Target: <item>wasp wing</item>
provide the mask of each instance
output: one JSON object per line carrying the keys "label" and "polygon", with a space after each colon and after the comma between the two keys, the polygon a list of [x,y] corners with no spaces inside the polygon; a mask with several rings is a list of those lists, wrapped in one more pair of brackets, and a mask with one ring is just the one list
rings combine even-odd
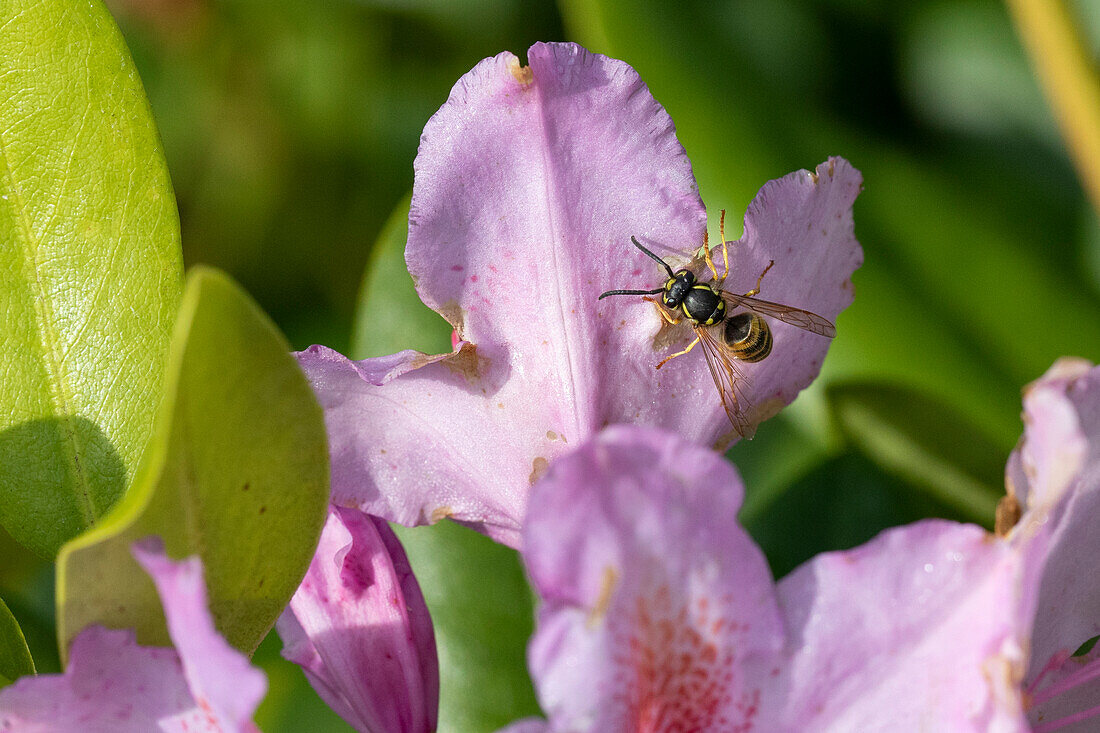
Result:
{"label": "wasp wing", "polygon": [[817,314],[793,307],[748,296],[742,296],[726,291],[720,291],[723,299],[730,310],[740,307],[758,314],[770,317],[816,334],[831,338],[836,335],[836,329],[832,322]]}
{"label": "wasp wing", "polygon": [[737,366],[735,358],[730,354],[727,347],[714,334],[710,328],[698,327],[694,329],[701,343],[707,364],[719,393],[723,407],[734,428],[741,437],[751,436],[752,432],[746,415],[749,405],[744,389],[747,385],[746,378]]}

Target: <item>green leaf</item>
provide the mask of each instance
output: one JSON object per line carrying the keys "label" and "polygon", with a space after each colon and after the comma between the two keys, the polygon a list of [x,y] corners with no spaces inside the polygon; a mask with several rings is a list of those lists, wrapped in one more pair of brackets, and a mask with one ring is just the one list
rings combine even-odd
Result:
{"label": "green leaf", "polygon": [[161,535],[171,556],[201,555],[212,609],[218,629],[232,645],[250,654],[266,634],[304,576],[317,542],[326,511],[328,496],[328,459],[322,412],[279,331],[237,285],[218,271],[197,267],[189,276],[172,342],[165,397],[151,444],[130,493],[100,525],[64,546],[59,556],[57,586],[59,640],[63,655],[73,637],[88,624],[98,623],[117,628],[135,628],[141,644],[170,644],[153,584],[130,556],[132,542],[148,535]]}
{"label": "green leaf", "polygon": [[1000,445],[967,417],[944,401],[906,386],[880,383],[857,382],[831,385],[827,390],[828,400],[841,430],[859,450],[885,470],[899,475],[928,494],[972,521],[991,527],[997,501],[1004,495],[1003,472],[1011,445]]}
{"label": "green leaf", "polygon": [[408,556],[431,613],[440,660],[441,688],[439,731],[491,732],[518,718],[540,714],[526,668],[525,648],[533,629],[532,598],[516,552],[454,523],[445,521],[429,527],[409,528],[394,526]]}
{"label": "green leaf", "polygon": [[393,211],[374,246],[361,288],[352,341],[352,357],[359,359],[390,354],[405,349],[412,349],[432,354],[449,352],[452,327],[439,315],[425,305],[418,296],[404,259],[408,228],[409,198],[405,198]]}
{"label": "green leaf", "polygon": [[2,599],[0,599],[0,688],[24,675],[35,674],[35,667],[23,633],[18,623]]}
{"label": "green leaf", "polygon": [[167,346],[180,295],[181,261],[177,213],[161,147],[140,82],[118,30],[101,3],[88,0],[12,0],[0,12],[0,100],[0,262],[0,351],[5,355],[0,382],[0,521],[13,537],[45,557],[53,557],[64,542],[96,523],[125,492],[149,437],[162,388]]}

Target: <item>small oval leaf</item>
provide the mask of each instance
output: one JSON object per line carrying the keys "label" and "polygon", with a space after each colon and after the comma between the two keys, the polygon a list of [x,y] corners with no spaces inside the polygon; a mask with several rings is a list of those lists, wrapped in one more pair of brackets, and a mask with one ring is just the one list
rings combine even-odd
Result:
{"label": "small oval leaf", "polygon": [[96,523],[124,493],[149,437],[162,388],[164,364],[182,282],[178,218],[161,146],[144,93],[120,33],[100,2],[86,0],[14,0],[0,10],[0,99],[0,307],[0,347],[5,363],[0,372],[0,401],[7,407],[0,416],[0,521],[13,537],[45,557],[53,557],[62,543]]}
{"label": "small oval leaf", "polygon": [[170,645],[154,586],[129,554],[132,542],[147,535],[161,535],[174,558],[197,554],[202,558],[212,612],[219,631],[236,647],[251,654],[277,618],[302,579],[316,546],[328,503],[328,454],[321,409],[281,334],[251,299],[223,273],[197,267],[189,276],[172,343],[165,396],[155,434],[130,493],[99,526],[64,546],[58,560],[57,592],[59,637],[63,655],[71,639],[88,624],[99,623],[116,628],[136,628],[139,643]]}
{"label": "small oval leaf", "polygon": [[23,633],[18,623],[2,599],[0,599],[0,688],[14,681],[21,676],[35,673],[35,667]]}

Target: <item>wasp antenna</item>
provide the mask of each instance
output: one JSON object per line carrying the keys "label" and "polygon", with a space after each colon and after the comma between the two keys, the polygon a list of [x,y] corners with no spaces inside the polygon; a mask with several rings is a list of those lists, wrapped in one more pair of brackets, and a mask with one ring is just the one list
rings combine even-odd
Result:
{"label": "wasp antenna", "polygon": [[605,292],[598,297],[599,300],[612,295],[651,295],[660,293],[664,291],[664,287],[652,290],[614,290]]}
{"label": "wasp antenna", "polygon": [[631,236],[631,240],[635,246],[645,254],[660,264],[667,272],[670,278],[675,278],[675,275],[671,267],[662,259],[639,243],[637,239],[633,236]]}

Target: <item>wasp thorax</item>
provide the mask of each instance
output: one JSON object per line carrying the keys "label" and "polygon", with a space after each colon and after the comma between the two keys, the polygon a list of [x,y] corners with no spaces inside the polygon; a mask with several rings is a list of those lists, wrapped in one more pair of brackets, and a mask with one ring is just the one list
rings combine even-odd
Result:
{"label": "wasp thorax", "polygon": [[665,284],[665,292],[663,296],[663,304],[668,307],[674,309],[679,307],[695,283],[696,279],[695,275],[691,271],[682,269],[675,273],[674,277],[670,278]]}
{"label": "wasp thorax", "polygon": [[723,336],[733,355],[744,361],[751,362],[757,362],[767,357],[773,347],[773,338],[770,328],[764,319],[753,313],[743,312],[727,317],[723,332]]}

